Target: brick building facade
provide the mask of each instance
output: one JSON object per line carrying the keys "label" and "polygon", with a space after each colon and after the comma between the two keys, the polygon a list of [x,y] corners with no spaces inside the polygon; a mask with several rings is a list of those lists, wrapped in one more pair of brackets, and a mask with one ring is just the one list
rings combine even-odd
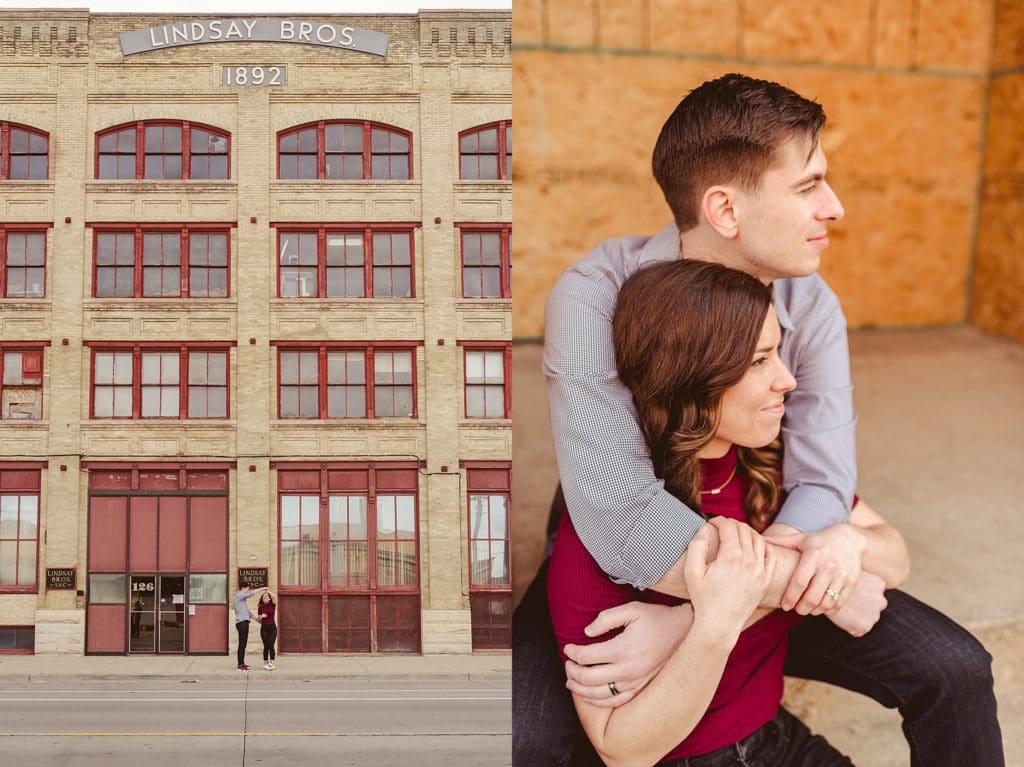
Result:
{"label": "brick building facade", "polygon": [[[509,646],[510,391],[511,77],[509,12],[424,11],[416,15],[330,17],[137,16],[44,10],[0,12],[0,397],[0,653],[226,653],[234,642],[229,600],[242,573],[265,578],[279,595],[280,649],[285,652],[460,652]],[[131,54],[119,35],[144,30],[149,50]]]}

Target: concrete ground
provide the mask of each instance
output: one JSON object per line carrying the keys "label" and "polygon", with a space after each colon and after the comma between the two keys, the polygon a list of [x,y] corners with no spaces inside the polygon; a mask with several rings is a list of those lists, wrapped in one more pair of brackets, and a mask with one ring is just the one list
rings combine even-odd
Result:
{"label": "concrete ground", "polygon": [[[859,493],[903,532],[912,553],[912,574],[904,589],[971,629],[993,654],[997,696],[1008,766],[1024,767],[1024,588],[1020,588],[1017,565],[1024,538],[1024,500],[1017,477],[1024,462],[1024,346],[984,334],[972,328],[960,326],[936,329],[855,331],[849,336],[858,420]],[[520,344],[513,347],[514,481],[513,561],[514,593],[517,600],[531,579],[542,554],[545,522],[557,472],[551,446],[539,344]],[[896,767],[909,762],[897,715],[858,695],[809,682],[789,681],[785,704],[863,767]]]}
{"label": "concrete ground", "polygon": [[259,651],[247,653],[247,661],[252,668],[249,672],[238,672],[234,654],[227,656],[78,656],[56,655],[0,655],[0,683],[16,681],[91,680],[118,680],[171,679],[212,681],[245,676],[283,678],[310,681],[324,680],[369,681],[490,681],[507,684],[511,676],[511,657],[506,653],[462,655],[395,656],[383,655],[279,655],[275,671],[264,670]]}

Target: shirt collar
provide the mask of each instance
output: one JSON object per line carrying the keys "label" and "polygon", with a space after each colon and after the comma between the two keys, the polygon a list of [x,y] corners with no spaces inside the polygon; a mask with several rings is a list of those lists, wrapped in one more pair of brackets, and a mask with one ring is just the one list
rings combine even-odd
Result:
{"label": "shirt collar", "polygon": [[[629,273],[654,261],[667,261],[679,258],[679,230],[673,221],[667,225],[644,244],[636,255],[635,260]],[[780,325],[784,331],[791,332],[795,329],[787,308],[779,291],[774,290],[774,304]]]}
{"label": "shirt collar", "polygon": [[674,222],[669,224],[648,240],[639,251],[636,257],[636,267],[649,264],[655,261],[667,261],[679,259],[679,232]]}
{"label": "shirt collar", "polygon": [[773,292],[773,301],[779,323],[782,330],[786,332],[793,332],[795,329],[787,307],[783,299],[779,290],[775,289]]}

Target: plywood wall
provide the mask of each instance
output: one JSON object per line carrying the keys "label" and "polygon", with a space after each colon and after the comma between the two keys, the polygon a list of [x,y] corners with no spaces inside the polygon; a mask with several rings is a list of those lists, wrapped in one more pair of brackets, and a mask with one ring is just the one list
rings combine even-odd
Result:
{"label": "plywood wall", "polygon": [[[732,70],[778,81],[822,102],[830,119],[822,140],[830,162],[830,180],[846,207],[846,220],[836,227],[821,270],[842,299],[851,326],[956,324],[972,316],[985,327],[1006,334],[998,312],[987,311],[993,289],[1015,291],[1017,327],[1023,327],[1022,196],[1024,191],[1022,30],[1020,3],[970,0],[849,0],[811,8],[802,0],[595,0],[515,0],[513,111],[517,134],[513,190],[515,230],[514,277],[515,336],[534,339],[542,335],[543,301],[558,273],[607,236],[654,232],[671,219],[650,171],[650,152],[663,120],[690,88]],[[1008,220],[999,237],[986,238],[988,215]],[[1016,196],[1004,195],[1016,177]],[[988,146],[1005,158],[993,162]]]}
{"label": "plywood wall", "polygon": [[997,7],[997,19],[993,58],[993,70],[988,93],[988,126],[981,192],[976,264],[973,276],[971,321],[984,329],[1024,342],[1024,120],[1024,6],[1017,0],[1001,0]]}

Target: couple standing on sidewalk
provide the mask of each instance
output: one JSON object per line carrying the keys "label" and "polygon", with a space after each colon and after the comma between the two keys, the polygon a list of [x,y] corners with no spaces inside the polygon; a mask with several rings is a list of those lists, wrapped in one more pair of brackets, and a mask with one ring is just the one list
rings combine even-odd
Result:
{"label": "couple standing on sidewalk", "polygon": [[[247,671],[251,668],[244,662],[250,622],[254,620],[260,623],[263,646],[264,668],[272,671],[276,666],[276,657],[275,644],[277,636],[276,615],[276,597],[266,586],[251,590],[248,582],[242,581],[239,585],[239,589],[234,596],[235,626],[238,634],[237,667],[239,671]],[[258,594],[261,594],[256,616],[253,616],[247,601]]]}

